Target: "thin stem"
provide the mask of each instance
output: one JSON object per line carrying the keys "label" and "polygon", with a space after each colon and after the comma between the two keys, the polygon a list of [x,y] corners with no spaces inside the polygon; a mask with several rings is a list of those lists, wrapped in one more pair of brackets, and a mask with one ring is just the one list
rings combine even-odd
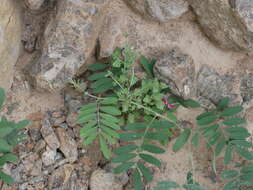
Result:
{"label": "thin stem", "polygon": [[124,89],[120,83],[112,76],[112,73],[110,76],[115,83],[123,90],[124,90]]}
{"label": "thin stem", "polygon": [[[155,116],[159,117],[171,122],[175,122],[173,121],[167,117],[163,115],[156,112],[149,108],[137,103],[133,101],[129,102],[131,103],[148,111],[154,114],[155,114]],[[181,130],[184,130],[181,126],[177,125],[175,126],[177,127]]]}
{"label": "thin stem", "polygon": [[92,98],[94,98],[98,100],[102,100],[106,98],[103,98],[96,96],[93,95],[88,93],[89,92],[85,92],[84,95],[86,95]]}
{"label": "thin stem", "polygon": [[135,75],[134,68],[132,68],[132,73],[129,87],[128,88],[128,95],[130,93],[130,89],[132,85],[133,81]]}
{"label": "thin stem", "polygon": [[144,134],[142,138],[142,145],[144,143],[145,137],[147,133],[150,128],[151,125],[156,118],[158,116],[154,116],[152,120],[151,120],[149,124],[145,130]]}

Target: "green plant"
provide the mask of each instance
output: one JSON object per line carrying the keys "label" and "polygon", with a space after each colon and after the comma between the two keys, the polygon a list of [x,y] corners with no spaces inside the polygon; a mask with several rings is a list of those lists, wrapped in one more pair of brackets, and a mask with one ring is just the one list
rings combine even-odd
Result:
{"label": "green plant", "polygon": [[[0,116],[0,178],[4,183],[8,184],[12,184],[14,182],[13,181],[12,177],[3,172],[3,168],[4,164],[9,163],[7,162],[17,163],[18,159],[12,152],[13,147],[20,143],[25,137],[25,134],[18,132],[22,129],[26,127],[29,123],[29,121],[25,120],[21,121],[17,123],[10,121],[8,121],[6,117],[2,116],[1,118]],[[0,110],[1,110],[4,103],[5,98],[5,94],[4,90],[0,87]]]}
{"label": "green plant", "polygon": [[[234,150],[244,159],[252,161],[253,157],[248,149],[252,148],[252,144],[246,140],[250,135],[246,128],[242,127],[246,119],[236,116],[244,109],[240,106],[229,107],[229,98],[224,98],[219,102],[214,110],[209,110],[196,117],[197,125],[194,129],[182,127],[174,112],[180,106],[188,108],[196,108],[202,106],[192,99],[186,100],[171,93],[169,87],[154,77],[153,68],[155,60],[150,60],[143,56],[140,57],[140,63],[148,75],[146,78],[138,78],[135,73],[134,63],[138,60],[139,55],[129,45],[122,49],[117,48],[112,55],[110,60],[110,64],[99,63],[91,65],[87,70],[91,73],[88,79],[90,82],[88,90],[85,90],[84,95],[94,98],[94,102],[83,106],[80,111],[78,121],[83,126],[80,133],[85,145],[90,144],[97,139],[100,141],[100,149],[105,157],[118,164],[115,169],[115,173],[121,173],[129,170],[133,175],[133,181],[135,190],[141,190],[145,183],[152,181],[153,177],[148,164],[158,167],[162,165],[155,155],[164,153],[166,151],[160,146],[167,144],[169,140],[173,135],[173,131],[177,130],[181,134],[177,137],[173,147],[173,151],[177,152],[187,143],[192,146],[197,147],[201,139],[205,141],[208,149],[209,147],[213,152],[213,169],[216,174],[216,159],[225,149],[225,156],[224,161],[226,165],[231,161]],[[188,190],[204,189],[192,179],[192,183],[188,183],[181,186]],[[170,186],[171,182],[161,182],[155,190],[165,188]],[[118,143],[119,142],[124,144],[115,149],[112,154],[110,145]],[[71,84],[80,90],[78,83]]]}

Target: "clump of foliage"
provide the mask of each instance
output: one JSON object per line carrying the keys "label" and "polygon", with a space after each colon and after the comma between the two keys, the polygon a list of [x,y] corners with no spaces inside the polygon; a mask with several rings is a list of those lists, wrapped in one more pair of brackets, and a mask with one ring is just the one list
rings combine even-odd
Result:
{"label": "clump of foliage", "polygon": [[[120,173],[130,170],[132,174],[134,186],[135,190],[141,190],[146,182],[151,182],[153,178],[152,173],[149,168],[150,164],[156,167],[162,166],[160,160],[156,158],[155,154],[162,154],[166,150],[161,146],[166,144],[173,135],[176,129],[179,133],[173,146],[173,151],[177,153],[186,143],[196,148],[202,138],[205,141],[208,149],[209,147],[213,153],[213,169],[216,174],[216,159],[225,149],[224,163],[228,164],[233,158],[234,151],[244,159],[249,160],[253,160],[253,156],[248,149],[252,148],[252,144],[246,140],[250,135],[246,128],[242,126],[246,122],[244,118],[237,115],[244,109],[240,106],[229,106],[229,98],[225,97],[219,102],[214,110],[209,110],[199,115],[196,119],[197,127],[192,129],[181,126],[181,122],[177,118],[174,112],[179,106],[190,108],[196,108],[202,106],[192,99],[186,100],[171,93],[168,86],[154,77],[153,68],[155,60],[150,60],[143,56],[139,56],[137,52],[128,45],[122,49],[116,49],[112,55],[110,60],[110,64],[105,64],[99,63],[91,65],[88,69],[91,74],[88,78],[90,82],[89,86],[90,90],[85,90],[84,95],[94,98],[94,102],[83,106],[80,111],[77,123],[83,125],[80,134],[85,146],[98,139],[100,143],[100,149],[105,157],[118,165],[115,169],[115,173]],[[147,78],[138,78],[136,75],[134,65],[138,58],[143,68],[147,74]],[[180,187],[174,182],[166,181],[168,182],[160,182],[154,190],[165,190]],[[245,181],[245,177],[238,173],[239,177],[234,183],[230,182],[224,186],[224,190],[235,188]],[[204,189],[198,183],[188,181],[182,187],[188,190],[195,189],[193,190]],[[123,145],[117,148],[112,153],[110,145],[115,144],[120,141]],[[72,81],[73,86],[80,90],[79,84]],[[243,171],[250,171],[251,166],[244,166]],[[248,180],[253,180],[252,172]]]}
{"label": "clump of foliage", "polygon": [[[24,133],[20,133],[20,130],[26,127],[29,123],[29,121],[25,120],[16,123],[12,121],[8,121],[6,117],[2,116],[1,118],[0,116],[0,180],[7,184],[11,184],[14,182],[13,181],[12,177],[7,174],[3,172],[3,166],[7,163],[9,162],[16,163],[18,162],[18,158],[12,153],[13,147],[14,147],[20,143],[25,137]],[[5,98],[5,94],[4,89],[0,88],[0,110],[2,109],[4,102]]]}

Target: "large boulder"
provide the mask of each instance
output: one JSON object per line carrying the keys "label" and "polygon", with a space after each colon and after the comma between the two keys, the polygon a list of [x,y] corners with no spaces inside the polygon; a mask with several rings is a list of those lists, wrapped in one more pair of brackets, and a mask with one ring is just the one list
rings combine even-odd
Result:
{"label": "large boulder", "polygon": [[14,66],[18,58],[20,52],[21,34],[21,22],[20,17],[19,10],[16,5],[12,0],[2,0],[0,4],[0,59],[0,87],[6,88],[7,89],[11,86],[13,78]]}
{"label": "large boulder", "polygon": [[253,11],[252,13],[253,5],[253,0],[189,0],[189,2],[196,14],[198,19],[198,21],[206,35],[212,40],[217,43],[220,47],[237,51],[253,51]]}
{"label": "large boulder", "polygon": [[31,77],[36,86],[43,89],[48,89],[57,90],[62,89],[69,80],[74,77],[83,65],[85,65],[88,59],[91,55],[94,49],[100,28],[101,24],[108,0],[97,0],[93,1],[89,0],[61,0],[57,8],[57,16],[51,21],[46,29],[44,36],[45,41],[42,50],[42,54],[28,70]]}
{"label": "large boulder", "polygon": [[156,21],[163,22],[165,22],[171,19],[174,19],[180,16],[184,13],[188,11],[188,4],[186,0],[125,0],[127,4],[131,7],[137,12],[146,18]]}

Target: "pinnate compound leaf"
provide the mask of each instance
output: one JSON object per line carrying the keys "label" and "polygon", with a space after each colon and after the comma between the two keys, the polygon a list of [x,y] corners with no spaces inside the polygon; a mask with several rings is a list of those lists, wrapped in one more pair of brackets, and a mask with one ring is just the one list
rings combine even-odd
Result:
{"label": "pinnate compound leaf", "polygon": [[151,182],[153,180],[153,176],[151,172],[143,163],[139,162],[138,161],[137,165],[145,179],[149,182]]}
{"label": "pinnate compound leaf", "polygon": [[143,188],[142,180],[141,175],[138,169],[136,168],[133,173],[133,178],[134,190],[142,190]]}
{"label": "pinnate compound leaf", "polygon": [[233,116],[239,113],[243,110],[243,107],[241,106],[236,106],[234,107],[230,107],[226,109],[222,112],[221,111],[221,116]]}
{"label": "pinnate compound leaf", "polygon": [[221,176],[224,180],[225,179],[233,178],[239,175],[239,172],[236,170],[228,170],[223,172],[222,171]]}
{"label": "pinnate compound leaf", "polygon": [[126,171],[135,165],[135,162],[126,162],[118,166],[114,169],[114,173],[117,174],[121,173]]}
{"label": "pinnate compound leaf", "polygon": [[136,150],[137,148],[138,150],[138,146],[134,144],[130,144],[128,145],[122,146],[117,148],[114,152],[114,153],[119,155],[120,154],[125,154]]}
{"label": "pinnate compound leaf", "polygon": [[176,140],[173,146],[173,151],[176,152],[180,150],[187,142],[190,136],[191,132],[191,130],[189,129],[185,129]]}
{"label": "pinnate compound leaf", "polygon": [[161,162],[156,158],[148,154],[139,154],[140,158],[145,161],[158,167],[162,166],[161,165]]}

